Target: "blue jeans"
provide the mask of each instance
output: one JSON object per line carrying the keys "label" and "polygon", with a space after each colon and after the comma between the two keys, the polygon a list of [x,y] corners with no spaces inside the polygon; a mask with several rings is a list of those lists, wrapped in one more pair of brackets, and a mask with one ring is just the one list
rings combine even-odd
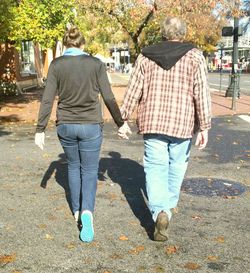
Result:
{"label": "blue jeans", "polygon": [[191,139],[182,139],[160,134],[144,134],[144,146],[145,150],[144,157],[144,169],[146,180],[146,187],[149,204],[149,208],[152,214],[153,220],[156,221],[159,212],[164,211],[168,214],[169,220],[172,216],[171,209],[176,207],[179,199],[180,190],[184,177],[187,168],[191,145]]}
{"label": "blue jeans", "polygon": [[94,210],[97,184],[99,161],[100,152],[102,140],[102,130],[100,124],[62,124],[57,126],[57,132],[59,139],[67,158],[68,166],[68,177],[71,200],[72,212],[87,210],[93,212]]}

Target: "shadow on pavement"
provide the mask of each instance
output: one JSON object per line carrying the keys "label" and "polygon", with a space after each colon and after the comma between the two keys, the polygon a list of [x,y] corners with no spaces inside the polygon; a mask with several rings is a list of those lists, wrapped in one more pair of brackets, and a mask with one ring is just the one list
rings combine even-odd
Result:
{"label": "shadow on pavement", "polygon": [[114,151],[109,153],[110,157],[106,158],[101,158],[99,164],[99,181],[105,181],[106,179],[105,174],[115,183],[119,184],[121,188],[122,192],[126,199],[131,209],[140,222],[141,226],[145,229],[151,239],[154,225],[150,212],[145,201],[146,196],[145,181],[144,173],[143,168],[140,164],[133,160],[126,158],[122,158],[120,153]]}
{"label": "shadow on pavement", "polygon": [[3,136],[13,134],[10,132],[6,131],[1,128],[0,129],[0,137]]}
{"label": "shadow on pavement", "polygon": [[50,178],[54,175],[56,181],[65,191],[65,193],[66,199],[71,210],[72,210],[71,205],[69,190],[68,180],[67,171],[67,163],[66,158],[64,153],[58,155],[59,159],[59,160],[51,162],[50,166],[48,168],[43,177],[40,185],[42,188],[46,188],[47,186],[47,184]]}
{"label": "shadow on pavement", "polygon": [[216,118],[212,119],[212,128],[209,132],[209,139],[208,144],[206,148],[206,152],[210,155],[207,156],[207,161],[213,163],[217,162],[218,164],[225,163],[240,161],[240,160],[248,162],[250,161],[249,152],[250,139],[249,136],[249,128],[247,122],[245,130],[241,126],[240,129],[237,127],[237,123],[229,117],[225,117],[222,121],[221,117],[220,120]]}
{"label": "shadow on pavement", "polygon": [[12,122],[19,122],[20,120],[18,116],[19,115],[13,114],[6,116],[0,116],[0,120],[1,124]]}

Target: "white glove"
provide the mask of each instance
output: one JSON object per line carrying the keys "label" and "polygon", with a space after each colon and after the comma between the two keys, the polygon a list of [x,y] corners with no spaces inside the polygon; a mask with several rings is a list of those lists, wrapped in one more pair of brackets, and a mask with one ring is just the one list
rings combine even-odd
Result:
{"label": "white glove", "polygon": [[131,130],[127,122],[125,121],[123,125],[120,127],[119,126],[118,132],[118,136],[124,139],[129,139],[128,135],[126,134],[132,134]]}
{"label": "white glove", "polygon": [[36,133],[35,136],[35,143],[42,151],[45,145],[45,133],[43,132],[41,133]]}

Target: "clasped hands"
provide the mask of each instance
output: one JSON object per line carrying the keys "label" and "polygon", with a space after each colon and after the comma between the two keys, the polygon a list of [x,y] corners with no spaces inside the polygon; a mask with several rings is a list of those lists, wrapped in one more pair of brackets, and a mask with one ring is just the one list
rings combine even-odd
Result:
{"label": "clasped hands", "polygon": [[118,132],[118,136],[123,139],[129,139],[129,138],[128,134],[132,134],[131,130],[126,120],[123,125],[120,128],[119,126]]}

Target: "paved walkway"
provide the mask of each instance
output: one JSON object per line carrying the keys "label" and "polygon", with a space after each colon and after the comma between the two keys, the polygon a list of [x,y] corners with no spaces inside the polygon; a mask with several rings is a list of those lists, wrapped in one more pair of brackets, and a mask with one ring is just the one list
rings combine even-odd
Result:
{"label": "paved walkway", "polygon": [[1,152],[0,163],[1,168],[0,177],[0,273],[135,273],[139,272],[154,273],[186,273],[190,272],[209,273],[221,272],[228,273],[249,273],[250,208],[249,195],[250,144],[248,123],[236,116],[213,118],[213,128],[210,132],[210,143],[204,151],[200,151],[193,146],[190,163],[182,191],[178,211],[172,218],[169,241],[162,243],[151,241],[152,221],[146,205],[143,166],[143,145],[141,137],[136,134],[136,127],[132,126],[133,134],[128,142],[117,138],[115,125],[107,122],[104,127],[104,140],[101,155],[95,217],[95,240],[89,244],[82,243],[79,239],[79,231],[71,213],[68,203],[67,167],[62,149],[59,144],[54,126],[50,126],[46,132],[46,146],[43,152],[34,145],[34,124],[8,124],[0,127],[0,148]]}
{"label": "paved walkway", "polygon": [[[250,224],[249,179],[250,159],[250,123],[230,111],[231,100],[213,91],[213,112],[218,114],[212,121],[212,128],[209,132],[209,144],[203,152],[193,147],[189,166],[182,189],[179,205],[171,223],[169,241],[162,243],[152,241],[152,221],[146,205],[145,192],[145,182],[143,170],[143,144],[141,136],[136,134],[136,127],[132,124],[133,133],[129,141],[119,140],[116,135],[116,126],[112,123],[104,123],[104,138],[101,155],[95,217],[95,240],[89,244],[83,244],[79,239],[79,231],[70,210],[67,177],[67,168],[65,157],[57,139],[55,127],[52,123],[46,132],[46,145],[44,151],[39,150],[34,144],[35,121],[39,104],[36,93],[28,92],[22,102],[18,101],[2,105],[0,115],[5,123],[0,125],[0,170],[0,273],[135,273],[139,272],[186,273],[190,272],[209,273],[221,272],[226,273],[248,273],[250,266],[249,258]],[[237,114],[249,113],[249,97],[237,101]]]}

